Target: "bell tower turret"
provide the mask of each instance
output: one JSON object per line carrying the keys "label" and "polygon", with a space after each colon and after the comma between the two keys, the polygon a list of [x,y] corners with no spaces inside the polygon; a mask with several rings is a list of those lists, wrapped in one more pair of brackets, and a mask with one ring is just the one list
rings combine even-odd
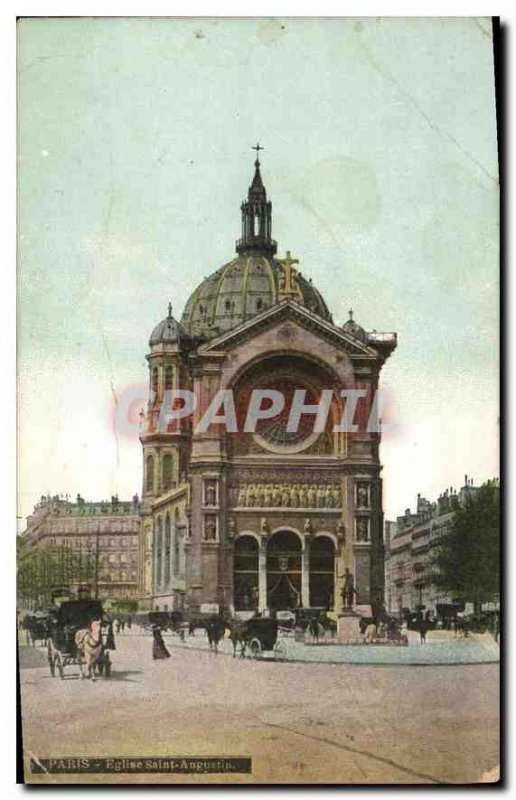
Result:
{"label": "bell tower turret", "polygon": [[260,170],[259,151],[264,149],[258,144],[251,149],[256,150],[255,171],[252,183],[248,192],[248,198],[241,204],[242,220],[242,235],[236,244],[236,250],[238,254],[249,253],[260,253],[270,257],[274,256],[277,250],[277,243],[271,238],[272,228],[272,203],[268,201]]}

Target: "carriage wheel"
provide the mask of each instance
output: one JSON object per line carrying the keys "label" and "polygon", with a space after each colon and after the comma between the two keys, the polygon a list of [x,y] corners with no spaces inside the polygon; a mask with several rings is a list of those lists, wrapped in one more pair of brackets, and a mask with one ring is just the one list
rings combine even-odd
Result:
{"label": "carriage wheel", "polygon": [[111,674],[111,667],[112,667],[108,652],[106,655],[103,670],[105,679],[106,678],[110,678]]}
{"label": "carriage wheel", "polygon": [[262,649],[260,640],[254,637],[249,644],[250,658],[255,659],[261,659]]}
{"label": "carriage wheel", "polygon": [[284,640],[278,640],[274,648],[274,656],[276,661],[285,661],[287,656],[287,648],[286,644]]}

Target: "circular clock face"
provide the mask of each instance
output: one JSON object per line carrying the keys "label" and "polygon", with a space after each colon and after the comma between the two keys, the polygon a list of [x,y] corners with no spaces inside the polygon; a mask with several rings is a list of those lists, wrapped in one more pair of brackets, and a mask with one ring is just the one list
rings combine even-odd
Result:
{"label": "circular clock face", "polygon": [[[311,445],[317,438],[319,433],[313,430],[316,418],[315,414],[302,414],[294,431],[287,430],[295,389],[305,389],[304,404],[316,404],[319,399],[317,393],[309,386],[300,384],[300,380],[285,376],[276,376],[268,382],[261,383],[260,388],[265,389],[272,389],[281,393],[285,401],[282,411],[273,418],[258,420],[254,437],[255,442],[265,449],[272,452],[291,453],[301,452]],[[271,404],[264,401],[261,409],[266,410]]]}

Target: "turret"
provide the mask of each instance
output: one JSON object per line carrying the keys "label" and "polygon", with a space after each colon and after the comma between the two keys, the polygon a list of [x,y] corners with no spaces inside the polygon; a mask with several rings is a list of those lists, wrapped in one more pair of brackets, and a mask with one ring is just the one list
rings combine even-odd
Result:
{"label": "turret", "polygon": [[236,253],[261,253],[270,257],[274,256],[277,251],[277,243],[271,238],[272,220],[272,204],[267,200],[266,191],[262,179],[260,171],[259,151],[264,149],[258,143],[254,148],[258,154],[254,163],[255,169],[253,180],[248,192],[248,199],[241,204],[242,220],[242,234],[236,245]]}

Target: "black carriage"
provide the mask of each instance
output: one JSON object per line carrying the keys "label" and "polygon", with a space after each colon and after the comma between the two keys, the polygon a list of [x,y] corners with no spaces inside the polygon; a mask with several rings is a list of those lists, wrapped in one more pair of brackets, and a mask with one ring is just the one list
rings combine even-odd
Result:
{"label": "black carriage", "polygon": [[97,664],[99,674],[107,678],[111,675],[111,662],[108,649],[114,649],[114,641],[106,641],[109,637],[113,638],[112,625],[103,613],[102,601],[86,599],[65,602],[57,610],[48,645],[48,659],[51,675],[55,677],[56,671],[63,680],[65,676],[65,668],[73,664],[80,665],[81,656],[75,641],[76,633],[80,630],[87,629],[93,620],[101,620],[103,624],[102,629],[102,652]]}
{"label": "black carriage", "polygon": [[254,617],[244,622],[242,628],[241,635],[241,639],[251,658],[256,659],[262,658],[266,652],[272,652],[275,660],[285,660],[287,652],[284,639],[278,637],[278,621],[274,619],[259,617]]}
{"label": "black carriage", "polygon": [[44,646],[47,642],[50,636],[53,624],[55,621],[56,609],[39,609],[26,615],[23,622],[23,626],[26,632],[27,644],[37,645],[38,641]]}

